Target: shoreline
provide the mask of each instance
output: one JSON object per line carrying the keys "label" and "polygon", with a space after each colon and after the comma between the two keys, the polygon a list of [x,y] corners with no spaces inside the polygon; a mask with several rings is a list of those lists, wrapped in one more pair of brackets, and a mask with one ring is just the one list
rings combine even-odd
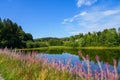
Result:
{"label": "shoreline", "polygon": [[105,50],[109,49],[107,50],[112,49],[120,50],[120,46],[116,47],[73,47],[59,46],[48,46],[50,47],[45,47],[35,48],[31,48],[17,49],[18,50],[41,50],[54,49],[79,49],[77,50],[84,49],[90,49],[101,50],[101,49]]}

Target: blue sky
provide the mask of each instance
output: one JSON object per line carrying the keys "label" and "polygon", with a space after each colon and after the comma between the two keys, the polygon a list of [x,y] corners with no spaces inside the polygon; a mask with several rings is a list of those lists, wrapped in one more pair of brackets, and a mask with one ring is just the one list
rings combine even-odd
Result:
{"label": "blue sky", "polygon": [[84,33],[96,31],[102,31],[102,30],[107,28],[111,28],[115,27],[116,28],[120,27],[120,0],[0,0],[0,16],[2,19],[7,18],[8,18],[22,26],[23,30],[32,34],[34,38],[49,37],[65,37],[73,35],[80,33]]}

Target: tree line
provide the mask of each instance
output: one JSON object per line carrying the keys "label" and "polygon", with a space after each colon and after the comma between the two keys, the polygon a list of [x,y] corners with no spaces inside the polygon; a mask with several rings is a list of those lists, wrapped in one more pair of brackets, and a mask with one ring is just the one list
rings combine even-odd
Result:
{"label": "tree line", "polygon": [[83,35],[82,33],[78,35],[72,36],[69,38],[68,37],[69,40],[67,41],[72,41],[77,43],[79,47],[80,45],[81,47],[92,46],[105,46],[109,47],[120,46],[120,28],[116,29],[117,28],[112,28],[110,29],[104,29],[103,31],[95,32],[92,33],[88,32],[88,33]]}
{"label": "tree line", "polygon": [[88,47],[92,46],[109,47],[120,46],[120,28],[116,29],[117,28],[113,28],[109,29],[104,29],[103,31],[95,32],[89,32],[86,34],[81,33],[77,35],[72,36],[63,38],[51,38],[53,37],[44,38],[34,39],[34,41],[36,44],[39,43],[37,44],[41,43],[46,45],[47,46],[62,46],[77,47]]}
{"label": "tree line", "polygon": [[33,38],[31,34],[29,33],[25,33],[22,28],[22,27],[18,25],[18,24],[13,22],[9,19],[7,19],[1,20],[0,18],[0,48],[6,48],[4,47],[13,48],[22,48],[26,47],[26,42],[29,41],[33,41]]}
{"label": "tree line", "polygon": [[60,46],[77,47],[87,47],[94,46],[109,47],[120,46],[120,28],[116,29],[117,28],[105,29],[103,31],[95,32],[89,32],[86,34],[80,33],[80,34],[68,37],[60,38],[49,37],[43,38],[33,39],[33,38],[32,34],[24,32],[21,26],[20,26],[16,23],[13,22],[9,19],[5,19],[1,20],[0,18],[0,48],[8,47],[9,48],[36,48],[41,47],[56,46]]}

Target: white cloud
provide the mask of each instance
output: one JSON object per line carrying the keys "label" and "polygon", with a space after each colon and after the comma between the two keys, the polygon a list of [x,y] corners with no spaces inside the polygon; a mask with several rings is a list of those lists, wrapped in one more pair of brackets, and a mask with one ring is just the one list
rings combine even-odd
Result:
{"label": "white cloud", "polygon": [[70,23],[74,21],[74,18],[67,18],[69,19],[64,19],[62,23],[62,24],[66,24],[66,22],[70,22]]}
{"label": "white cloud", "polygon": [[[76,15],[75,14],[72,18],[68,18],[62,22],[66,23],[65,24],[64,23],[65,27],[69,33],[70,34],[71,34],[75,35],[73,34],[84,33],[96,31],[100,31],[104,29],[109,28],[116,27],[116,28],[120,27],[120,21],[119,23],[120,19],[120,10],[116,10],[118,9],[114,10],[110,10],[100,11],[94,12],[96,11],[86,12],[82,12]],[[72,24],[72,29],[69,29],[68,27],[71,26]],[[72,22],[69,21],[72,20]],[[66,27],[67,25],[67,28]]]}
{"label": "white cloud", "polygon": [[87,14],[87,12],[84,12],[80,13],[81,16],[83,16]]}
{"label": "white cloud", "polygon": [[84,11],[85,12],[78,13],[80,14],[75,15],[71,18],[64,19],[62,23],[63,24],[67,23],[68,22],[72,23],[73,22],[78,18],[82,16],[84,16],[88,13]]}
{"label": "white cloud", "polygon": [[112,15],[120,13],[120,10],[106,10],[108,11],[104,11],[103,14],[106,15]]}
{"label": "white cloud", "polygon": [[82,5],[86,5],[89,6],[95,3],[96,2],[98,1],[96,0],[78,0],[77,2],[77,6],[78,8],[82,6]]}

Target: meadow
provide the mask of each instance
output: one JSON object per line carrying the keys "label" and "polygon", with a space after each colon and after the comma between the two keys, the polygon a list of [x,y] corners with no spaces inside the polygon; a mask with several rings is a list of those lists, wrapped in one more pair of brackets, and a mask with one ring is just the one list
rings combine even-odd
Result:
{"label": "meadow", "polygon": [[115,59],[113,61],[114,65],[114,69],[112,70],[109,69],[109,65],[110,64],[106,63],[106,70],[102,69],[102,67],[98,56],[96,56],[97,65],[99,66],[100,71],[94,70],[94,72],[91,71],[89,56],[87,56],[89,55],[83,56],[81,52],[78,52],[79,56],[83,59],[83,62],[87,64],[87,70],[84,70],[82,63],[77,63],[73,66],[72,67],[69,60],[66,65],[62,62],[55,62],[56,60],[54,59],[50,62],[49,62],[47,57],[44,57],[46,58],[36,56],[37,52],[36,51],[32,51],[32,53],[29,53],[25,54],[21,51],[16,51],[5,49],[1,49],[0,52],[0,73],[2,77],[6,80],[118,80],[120,76],[118,74],[116,67],[117,67],[117,63]]}
{"label": "meadow", "polygon": [[31,48],[17,49],[18,50],[48,50],[48,49],[52,50],[53,48],[53,50],[58,49],[69,49],[67,50],[74,49],[79,49],[77,50],[84,49],[91,49],[96,50],[94,49],[98,50],[102,49],[106,50],[105,49],[107,50],[112,49],[119,50],[120,48],[120,46],[116,47],[102,47],[104,46],[96,47],[92,46],[94,47],[90,46],[91,47],[72,47],[68,46],[70,47],[66,46],[49,46],[47,47],[43,47],[35,48]]}

